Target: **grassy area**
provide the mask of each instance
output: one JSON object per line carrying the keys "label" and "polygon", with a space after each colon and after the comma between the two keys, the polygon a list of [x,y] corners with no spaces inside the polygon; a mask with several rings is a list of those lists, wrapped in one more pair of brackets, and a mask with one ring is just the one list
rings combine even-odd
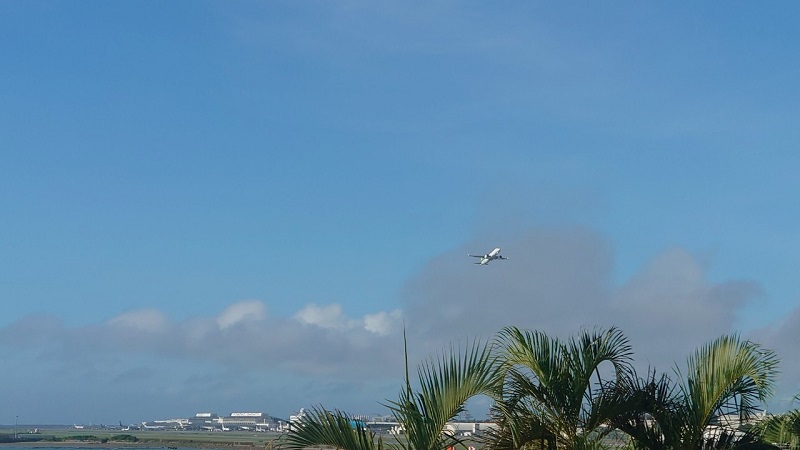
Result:
{"label": "grassy area", "polygon": [[[31,443],[37,446],[75,446],[118,448],[128,446],[154,447],[201,448],[271,450],[276,446],[280,433],[247,432],[243,431],[217,432],[202,431],[136,430],[126,431],[102,429],[46,428],[35,434],[20,431],[17,442],[13,440],[14,430],[0,429],[0,444],[12,444]],[[480,449],[482,445],[468,438],[464,444]],[[391,441],[394,437],[384,436]]]}
{"label": "grassy area", "polygon": [[[74,442],[101,444],[124,444],[149,445],[163,447],[209,447],[214,448],[241,447],[261,449],[265,448],[269,449],[274,447],[276,439],[281,435],[274,433],[239,432],[161,431],[141,430],[127,431],[100,429],[85,429],[79,430],[70,428],[62,429],[42,429],[38,434],[19,433],[17,442],[36,442],[44,444]],[[0,430],[0,442],[10,443],[14,442],[14,430]]]}

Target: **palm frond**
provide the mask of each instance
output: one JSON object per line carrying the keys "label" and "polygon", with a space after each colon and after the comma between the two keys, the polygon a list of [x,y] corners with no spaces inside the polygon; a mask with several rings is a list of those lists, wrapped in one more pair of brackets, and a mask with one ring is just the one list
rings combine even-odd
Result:
{"label": "palm frond", "polygon": [[332,412],[320,407],[316,407],[304,415],[298,424],[292,424],[289,432],[280,439],[279,447],[294,450],[300,450],[313,446],[328,446],[344,450],[383,450],[383,445],[381,439],[359,421],[345,413],[338,410]]}
{"label": "palm frond", "polygon": [[632,438],[632,447],[653,450],[665,450],[676,448],[676,444],[680,442],[680,433],[675,434],[680,428],[676,414],[679,405],[676,401],[674,384],[666,374],[657,375],[655,369],[648,369],[646,377],[628,376],[618,379],[615,384],[604,392],[603,396],[609,398],[608,403],[617,410],[610,412],[610,425]]}
{"label": "palm frond", "polygon": [[614,377],[629,376],[632,372],[631,360],[632,350],[626,337],[616,328],[583,331],[577,336],[565,342],[538,331],[524,331],[514,327],[507,327],[500,331],[497,339],[498,345],[503,351],[501,370],[504,381],[496,419],[501,425],[494,439],[498,442],[509,442],[518,446],[527,444],[523,439],[552,439],[557,448],[573,449],[600,446],[602,437],[611,430],[599,427],[609,421],[609,414],[617,410],[609,404],[613,397],[602,397],[605,384],[600,374],[600,366],[607,362],[614,366]]}
{"label": "palm frond", "polygon": [[762,421],[756,425],[756,430],[764,441],[787,446],[791,449],[796,449],[800,448],[800,410],[793,410],[783,414],[770,417]]}
{"label": "palm frond", "polygon": [[698,441],[702,438],[702,431],[716,418],[725,414],[736,414],[742,419],[748,419],[756,410],[759,403],[771,395],[777,373],[777,357],[773,351],[763,349],[758,345],[749,341],[742,341],[738,335],[725,335],[701,347],[688,358],[686,377],[683,383],[679,387],[684,400],[686,427],[692,435],[683,437],[687,440]]}
{"label": "palm frond", "polygon": [[[755,434],[738,428],[738,424],[749,418],[760,403],[771,394],[777,372],[777,359],[774,353],[748,341],[743,341],[736,335],[725,335],[698,348],[688,359],[685,374],[676,368],[675,372],[678,382],[674,383],[665,375],[657,378],[653,370],[645,381],[634,377],[628,385],[620,383],[612,394],[621,396],[628,411],[620,415],[615,424],[634,439],[634,446],[654,450],[684,449],[695,450],[712,450],[755,449],[761,446]],[[737,425],[719,423],[720,419],[731,415],[737,416]]]}
{"label": "palm frond", "polygon": [[451,348],[449,353],[422,363],[418,369],[419,385],[419,392],[412,392],[408,380],[397,401],[389,401],[386,406],[390,408],[396,419],[405,429],[408,448],[419,450],[439,450],[452,445],[457,441],[454,437],[442,433],[446,423],[462,411],[467,400],[476,395],[491,393],[496,385],[496,361],[492,354],[490,346],[476,341],[465,348]]}

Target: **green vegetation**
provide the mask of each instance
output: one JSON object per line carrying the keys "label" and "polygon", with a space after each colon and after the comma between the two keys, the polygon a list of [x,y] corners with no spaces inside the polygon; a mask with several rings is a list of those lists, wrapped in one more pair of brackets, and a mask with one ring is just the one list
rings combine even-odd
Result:
{"label": "green vegetation", "polygon": [[[563,341],[537,331],[526,331],[511,327],[501,331],[491,346],[475,342],[465,349],[454,349],[438,359],[424,362],[418,370],[418,388],[412,389],[406,360],[405,386],[396,401],[388,401],[388,406],[404,431],[402,436],[393,435],[388,443],[343,412],[319,407],[303,418],[301,426],[293,428],[279,443],[288,450],[298,450],[313,446],[327,446],[345,450],[441,450],[467,447],[458,437],[444,432],[446,423],[462,411],[467,400],[476,395],[487,395],[495,402],[491,420],[498,426],[481,437],[481,445],[488,450],[602,450],[620,446],[633,450],[752,450],[766,448],[777,442],[796,449],[800,430],[800,412],[796,411],[767,422],[762,426],[743,426],[753,415],[759,403],[771,395],[777,370],[777,359],[774,353],[735,335],[723,336],[701,347],[688,358],[685,372],[676,368],[671,375],[650,369],[646,376],[637,375],[632,364],[632,349],[626,337],[616,328],[580,332],[576,337]],[[725,422],[728,418],[735,418],[735,426]]]}
{"label": "green vegetation", "polygon": [[466,401],[479,394],[488,394],[494,391],[497,380],[496,360],[492,355],[490,347],[475,341],[472,346],[464,349],[451,349],[449,357],[444,355],[437,360],[430,360],[422,364],[418,370],[419,392],[412,391],[407,368],[405,389],[401,391],[399,400],[388,404],[396,420],[406,429],[406,439],[396,441],[392,447],[404,450],[439,450],[454,446],[458,443],[457,437],[441,433],[447,422],[463,411]]}
{"label": "green vegetation", "polygon": [[[800,410],[796,409],[780,415],[770,417],[763,421],[757,424],[755,432],[762,436],[764,441],[778,445],[784,448],[796,449],[800,449]],[[795,397],[795,401],[800,401],[800,393]]]}
{"label": "green vegetation", "polygon": [[106,429],[91,429],[89,433],[76,434],[72,427],[63,429],[51,428],[35,434],[21,433],[15,441],[13,431],[9,434],[0,429],[0,443],[14,443],[33,442],[40,443],[42,447],[69,446],[68,443],[78,443],[82,446],[87,445],[109,447],[147,446],[158,447],[208,448],[231,448],[266,449],[274,447],[274,442],[279,436],[275,433],[258,433],[233,431],[224,433],[213,433],[202,431],[173,431],[169,430],[149,431],[140,430],[122,433],[118,430]]}
{"label": "green vegetation", "polygon": [[118,434],[111,437],[112,442],[113,441],[122,442],[138,442],[139,440],[140,439],[135,436],[130,434]]}
{"label": "green vegetation", "polygon": [[[98,442],[102,440],[94,435],[72,435],[72,436],[57,438],[53,438],[54,441],[63,441],[70,440],[68,441],[94,442]],[[107,443],[107,438],[103,438],[104,439]]]}
{"label": "green vegetation", "polygon": [[489,446],[499,450],[556,448],[563,450],[595,449],[612,429],[605,427],[619,410],[613,397],[604,395],[609,383],[600,379],[600,367],[605,363],[610,364],[614,378],[610,383],[629,377],[634,372],[631,363],[632,348],[620,331],[614,328],[607,330],[583,331],[577,337],[565,342],[536,331],[524,331],[511,327],[500,332],[497,348],[502,361],[501,374],[503,381],[495,395],[496,404],[494,418],[501,428],[489,435]]}
{"label": "green vegetation", "polygon": [[[666,375],[656,380],[652,373],[649,380],[617,385],[619,390],[628,402],[627,407],[614,421],[614,425],[631,436],[636,447],[654,450],[685,449],[702,449],[709,445],[710,440],[716,448],[732,449],[755,446],[760,437],[742,428],[736,433],[724,427],[725,423],[716,423],[725,417],[750,418],[755,414],[758,402],[765,400],[771,393],[777,371],[777,359],[772,351],[762,349],[756,344],[741,340],[736,336],[723,336],[697,350],[688,360],[686,374],[676,370],[675,375],[679,382],[674,384]],[[722,425],[715,435],[708,436],[711,425]],[[653,420],[656,425],[636,419],[645,415]]]}
{"label": "green vegetation", "polygon": [[332,412],[320,407],[307,413],[305,420],[305,425],[302,433],[288,433],[287,438],[287,446],[299,449],[317,445],[322,445],[344,449],[373,450],[383,450],[383,440],[373,432],[354,419],[346,413],[337,410]]}
{"label": "green vegetation", "polygon": [[[396,439],[386,447],[396,450],[434,450],[445,449],[459,443],[456,437],[441,433],[446,422],[463,411],[465,402],[474,395],[491,393],[496,383],[495,359],[489,346],[476,342],[466,349],[451,349],[451,356],[425,362],[418,370],[419,392],[412,391],[406,362],[406,384],[397,401],[389,402],[388,406],[398,423],[407,431],[403,439]],[[362,450],[384,450],[384,440],[342,411],[329,412],[323,408],[315,408],[305,419],[305,425],[300,432],[289,432],[280,445],[298,449],[316,445],[322,445],[345,449]]]}

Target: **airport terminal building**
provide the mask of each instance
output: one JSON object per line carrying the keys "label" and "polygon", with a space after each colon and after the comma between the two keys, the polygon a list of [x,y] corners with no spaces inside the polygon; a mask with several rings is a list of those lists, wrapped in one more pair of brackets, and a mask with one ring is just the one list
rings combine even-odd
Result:
{"label": "airport terminal building", "polygon": [[205,412],[198,412],[193,417],[161,420],[156,420],[152,422],[145,422],[141,425],[146,429],[204,430],[211,431],[279,431],[286,425],[286,421],[273,417],[266,413],[260,412],[233,412],[226,416],[221,416],[215,413]]}
{"label": "airport terminal building", "polygon": [[[288,420],[277,418],[262,412],[233,412],[226,416],[221,416],[215,413],[207,412],[200,412],[189,418],[158,420],[151,422],[143,422],[142,426],[146,429],[206,431],[212,432],[233,431],[264,432],[284,432],[303,418],[305,412],[302,407],[299,412],[290,416]],[[355,419],[361,422],[373,431],[380,433],[403,434],[405,431],[402,426],[395,421],[393,417],[378,417],[370,418],[363,416]],[[483,422],[449,422],[444,431],[453,435],[470,436],[480,434],[497,426],[493,423]]]}

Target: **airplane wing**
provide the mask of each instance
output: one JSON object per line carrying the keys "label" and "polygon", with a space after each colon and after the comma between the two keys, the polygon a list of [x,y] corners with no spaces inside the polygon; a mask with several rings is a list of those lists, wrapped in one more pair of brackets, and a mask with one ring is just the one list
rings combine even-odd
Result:
{"label": "airplane wing", "polygon": [[482,258],[485,256],[483,255],[476,255],[468,254],[468,256],[473,257]]}

